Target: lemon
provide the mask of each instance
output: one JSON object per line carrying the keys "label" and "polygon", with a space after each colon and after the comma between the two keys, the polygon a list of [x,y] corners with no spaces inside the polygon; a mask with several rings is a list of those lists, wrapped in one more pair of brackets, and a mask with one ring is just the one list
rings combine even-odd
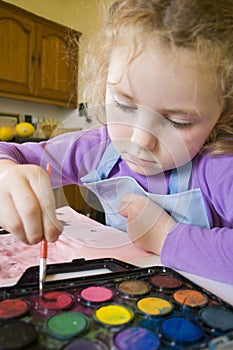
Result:
{"label": "lemon", "polygon": [[12,128],[5,126],[4,128],[4,126],[0,128],[0,140],[3,141],[10,141],[12,140],[14,136],[14,132],[13,132]]}
{"label": "lemon", "polygon": [[31,123],[25,122],[20,122],[22,123],[18,123],[15,127],[15,132],[16,132],[18,136],[25,137],[29,137],[33,135],[35,130],[33,125]]}

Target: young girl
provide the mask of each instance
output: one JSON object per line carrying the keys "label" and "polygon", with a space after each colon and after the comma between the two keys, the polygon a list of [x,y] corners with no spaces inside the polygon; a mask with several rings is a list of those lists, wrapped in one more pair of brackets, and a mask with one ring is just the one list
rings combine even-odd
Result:
{"label": "young girl", "polygon": [[[53,195],[45,164],[52,163],[51,184],[53,188],[72,183],[87,187],[99,197],[106,215],[106,223],[126,231],[130,238],[138,247],[160,255],[162,264],[224,282],[233,283],[233,212],[232,208],[233,188],[233,119],[232,115],[233,107],[233,2],[228,0],[119,0],[112,3],[105,25],[105,32],[100,34],[101,42],[95,41],[94,51],[87,55],[85,82],[89,96],[89,104],[98,106],[99,118],[106,117],[107,126],[80,132],[61,135],[46,142],[20,144],[0,143],[0,225],[17,236],[26,243],[33,244],[38,242],[44,237],[51,242],[56,240],[62,230],[60,222],[56,219]],[[104,102],[105,110],[99,108]]]}

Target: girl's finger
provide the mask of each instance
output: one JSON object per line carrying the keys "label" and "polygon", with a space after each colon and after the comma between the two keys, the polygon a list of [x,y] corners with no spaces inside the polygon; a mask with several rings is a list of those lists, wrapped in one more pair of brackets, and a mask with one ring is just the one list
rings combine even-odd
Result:
{"label": "girl's finger", "polygon": [[0,219],[0,224],[4,229],[13,234],[20,240],[27,244],[31,243],[28,240],[25,232],[23,223],[19,214],[10,195],[6,194],[1,197],[3,205],[1,206]]}
{"label": "girl's finger", "polygon": [[21,189],[17,189],[17,193],[13,191],[12,197],[16,210],[21,221],[23,226],[24,234],[26,237],[27,243],[32,244],[38,243],[43,238],[44,234],[43,222],[42,217],[40,205],[39,201],[34,192],[26,181],[25,184]]}
{"label": "girl's finger", "polygon": [[54,196],[53,191],[50,185],[50,179],[46,173],[42,173],[39,179],[39,186],[31,181],[31,186],[35,186],[34,191],[38,201],[40,205],[41,225],[43,228],[43,237],[49,242],[53,242],[57,240],[59,236],[62,231],[63,227],[61,223],[56,216],[56,209]]}

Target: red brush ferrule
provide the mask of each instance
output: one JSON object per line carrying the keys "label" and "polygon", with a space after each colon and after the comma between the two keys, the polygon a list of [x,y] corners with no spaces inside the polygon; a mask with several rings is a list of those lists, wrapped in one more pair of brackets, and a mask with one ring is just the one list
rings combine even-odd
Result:
{"label": "red brush ferrule", "polygon": [[44,238],[41,242],[40,255],[41,258],[45,258],[46,260],[47,256],[47,244],[48,244],[46,240]]}

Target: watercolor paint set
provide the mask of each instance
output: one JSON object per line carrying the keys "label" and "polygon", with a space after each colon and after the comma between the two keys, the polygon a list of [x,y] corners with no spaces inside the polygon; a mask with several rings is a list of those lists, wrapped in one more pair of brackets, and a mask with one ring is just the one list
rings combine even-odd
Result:
{"label": "watercolor paint set", "polygon": [[89,260],[78,259],[68,263],[48,265],[44,293],[41,298],[38,287],[39,269],[36,265],[26,270],[16,285],[0,288],[0,349],[9,350],[19,349],[90,350],[146,350],[165,349],[169,350],[188,349],[233,349],[233,307],[203,288],[195,284],[172,269],[161,266],[154,266],[146,268],[140,268],[116,259],[106,258]]}

